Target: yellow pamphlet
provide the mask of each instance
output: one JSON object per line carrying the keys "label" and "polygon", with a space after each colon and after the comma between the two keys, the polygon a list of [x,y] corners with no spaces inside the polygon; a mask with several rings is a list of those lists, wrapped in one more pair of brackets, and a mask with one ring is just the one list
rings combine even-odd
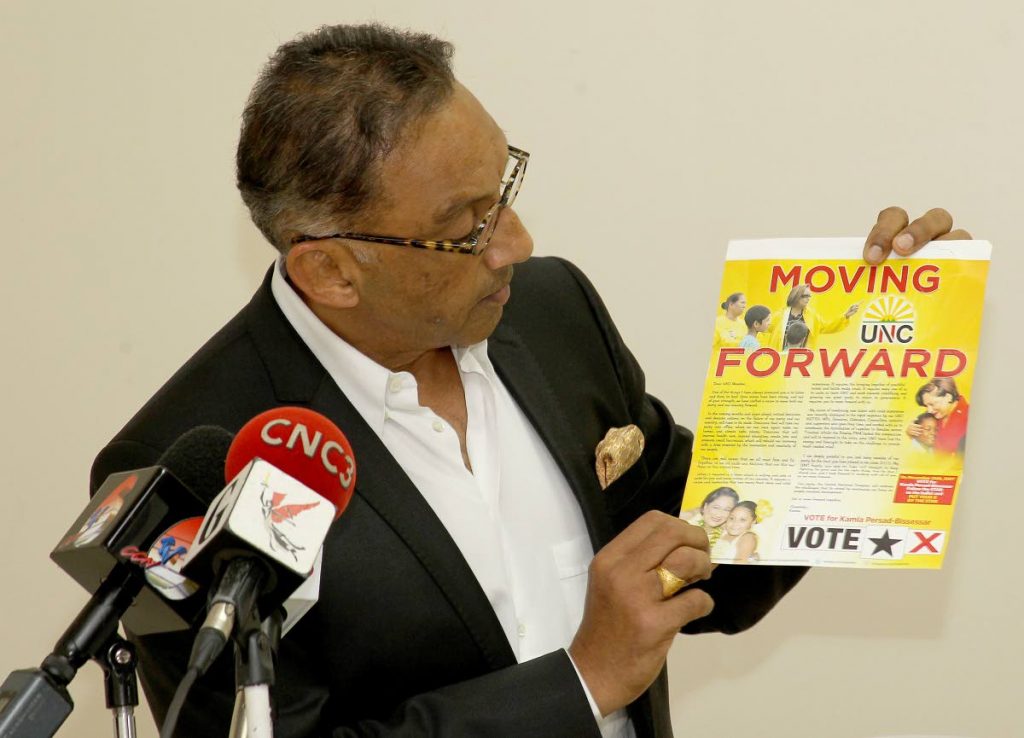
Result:
{"label": "yellow pamphlet", "polygon": [[933,242],[909,258],[890,257],[881,265],[871,266],[862,260],[863,239],[780,239],[729,243],[712,350],[681,517],[705,529],[712,544],[712,559],[719,563],[833,566],[868,568],[940,568],[950,540],[954,507],[959,500],[984,292],[992,246],[984,241]]}

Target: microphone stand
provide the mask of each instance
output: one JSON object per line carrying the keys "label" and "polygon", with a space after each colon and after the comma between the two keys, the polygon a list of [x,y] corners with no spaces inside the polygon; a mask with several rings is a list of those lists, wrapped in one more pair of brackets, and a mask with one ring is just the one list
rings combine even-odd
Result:
{"label": "microphone stand", "polygon": [[235,636],[236,698],[230,728],[230,738],[272,738],[273,734],[269,689],[274,684],[276,655],[282,632],[283,612],[280,607],[261,624],[255,611],[244,622]]}
{"label": "microphone stand", "polygon": [[[75,706],[66,688],[89,659],[97,660],[104,669],[105,653],[118,664],[116,671],[126,672],[114,678],[113,692],[108,692],[108,704],[117,703],[115,727],[119,738],[134,738],[133,708],[137,701],[137,691],[134,687],[134,650],[117,635],[118,620],[131,604],[143,586],[142,581],[129,567],[116,568],[100,585],[96,592],[58,641],[52,653],[45,658],[38,669],[26,669],[12,672],[0,687],[0,738],[52,738]],[[118,643],[124,643],[130,656],[125,664],[119,663],[126,649]],[[122,722],[127,729],[129,720],[131,732],[120,732]],[[115,686],[125,679],[124,688]]]}
{"label": "microphone stand", "polygon": [[139,703],[136,673],[137,657],[133,646],[123,638],[115,636],[101,658],[95,659],[104,671],[105,694],[107,707],[113,711],[115,738],[136,738],[136,726],[134,709]]}

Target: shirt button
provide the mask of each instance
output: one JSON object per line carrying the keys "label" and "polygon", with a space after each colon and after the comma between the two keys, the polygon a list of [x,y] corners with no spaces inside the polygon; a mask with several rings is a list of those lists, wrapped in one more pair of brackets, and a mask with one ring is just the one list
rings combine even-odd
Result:
{"label": "shirt button", "polygon": [[518,637],[523,639],[526,635],[526,626],[524,623],[520,622],[517,629]]}
{"label": "shirt button", "polygon": [[392,377],[389,382],[389,389],[392,393],[396,393],[402,389],[403,381],[401,377]]}
{"label": "shirt button", "polygon": [[432,422],[432,427],[434,431],[440,433],[444,431],[444,423],[440,420],[436,420]]}

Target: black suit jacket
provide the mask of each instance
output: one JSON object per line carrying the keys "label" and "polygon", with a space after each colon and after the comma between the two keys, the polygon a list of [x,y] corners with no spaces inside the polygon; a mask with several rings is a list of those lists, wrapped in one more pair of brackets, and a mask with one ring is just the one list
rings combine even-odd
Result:
{"label": "black suit jacket", "polygon": [[[277,675],[275,727],[278,738],[306,736],[599,736],[590,709],[568,656],[560,651],[519,665],[485,595],[453,540],[419,492],[285,319],[272,297],[269,275],[250,303],[181,368],[98,455],[92,471],[93,490],[112,472],[152,464],[177,437],[196,425],[215,424],[234,432],[255,414],[278,405],[305,405],[331,418],[349,437],[358,465],[357,489],[345,514],[335,523],[326,541],[319,603],[282,642]],[[692,434],[675,424],[662,404],[645,393],[643,372],[624,345],[594,289],[575,267],[559,259],[538,257],[516,268],[512,300],[487,346],[495,368],[552,453],[579,502],[595,551],[642,513],[653,508],[677,514],[690,458]],[[803,574],[802,568],[722,567],[703,585],[717,602],[713,614],[685,630],[736,632],[754,624]],[[142,681],[157,718],[161,723],[187,658],[191,635],[178,633],[138,638]],[[224,657],[194,689],[177,731],[183,736],[226,736],[233,698],[231,659]],[[594,448],[610,427],[633,423],[642,428],[647,444],[640,461],[603,492],[594,472]],[[665,672],[629,710],[640,738],[672,736]]]}

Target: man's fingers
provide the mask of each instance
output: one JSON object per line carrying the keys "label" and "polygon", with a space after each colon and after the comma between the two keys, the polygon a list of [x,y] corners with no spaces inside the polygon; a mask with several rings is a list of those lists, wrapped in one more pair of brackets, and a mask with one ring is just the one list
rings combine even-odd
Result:
{"label": "man's fingers", "polygon": [[691,551],[699,558],[707,559],[710,546],[707,535],[703,529],[671,517],[661,526],[652,531],[650,535],[638,544],[630,554],[633,562],[640,571],[651,571],[664,562],[671,553],[678,550]]}
{"label": "man's fingers", "polygon": [[691,548],[680,548],[670,553],[662,563],[654,569],[657,578],[651,577],[652,585],[651,589],[652,599],[667,599],[686,586],[693,583],[710,578],[713,566],[707,553]]}
{"label": "man's fingers", "polygon": [[710,549],[707,536],[703,529],[672,516],[658,511],[649,511],[636,520],[605,546],[600,553],[603,559],[617,560],[627,557],[636,558],[639,572],[653,570],[672,550],[681,546],[692,546],[706,550]]}
{"label": "man's fingers", "polygon": [[[665,525],[667,520],[675,520],[671,515],[653,510],[647,512],[638,518],[623,530],[601,550],[606,556],[612,554],[617,556],[626,555],[630,553],[656,530]],[[685,525],[691,524],[680,521]]]}
{"label": "man's fingers", "polygon": [[957,229],[938,237],[932,240],[973,240],[973,236],[967,231],[963,229]]}
{"label": "man's fingers", "polygon": [[675,549],[666,556],[660,565],[688,584],[698,581],[709,579],[714,567],[707,552],[692,548],[686,547]]}
{"label": "man's fingers", "polygon": [[714,601],[707,593],[699,589],[689,589],[667,600],[664,606],[674,619],[677,630],[692,621],[710,614],[714,606]]}
{"label": "man's fingers", "polygon": [[971,235],[964,229],[952,230],[953,219],[949,212],[942,208],[934,208],[912,222],[908,222],[908,216],[902,208],[891,207],[881,211],[874,227],[866,240],[863,253],[865,261],[872,264],[879,264],[887,258],[891,252],[904,256],[912,255],[931,240],[971,240]]}
{"label": "man's fingers", "polygon": [[892,242],[895,236],[908,226],[909,218],[905,210],[898,207],[890,207],[880,211],[875,225],[869,234],[864,247],[864,257],[867,262],[874,264],[881,263],[889,254],[892,249]]}
{"label": "man's fingers", "polygon": [[942,208],[933,208],[911,223],[894,238],[892,243],[893,249],[898,255],[907,256],[916,252],[929,241],[936,239],[950,232],[953,224],[953,219],[949,212]]}

